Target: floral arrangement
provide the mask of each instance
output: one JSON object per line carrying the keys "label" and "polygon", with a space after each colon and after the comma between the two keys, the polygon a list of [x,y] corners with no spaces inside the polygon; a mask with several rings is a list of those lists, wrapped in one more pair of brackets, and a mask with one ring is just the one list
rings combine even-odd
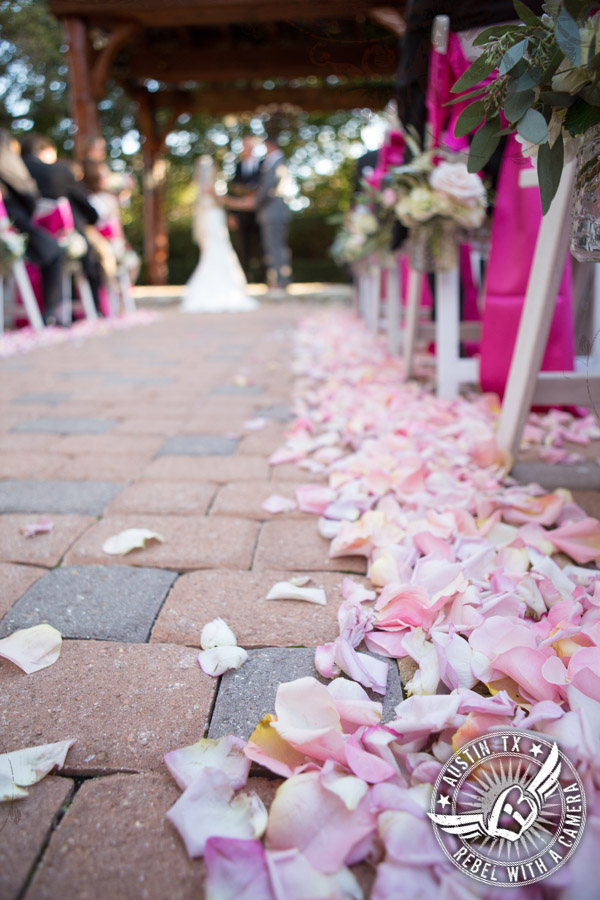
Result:
{"label": "floral arrangement", "polygon": [[[547,212],[557,189],[565,161],[574,155],[588,129],[600,123],[600,12],[598,6],[586,0],[548,0],[544,6],[544,14],[539,18],[521,0],[514,0],[515,9],[522,23],[494,26],[481,32],[474,42],[482,53],[452,88],[452,92],[463,94],[455,102],[472,101],[459,116],[455,130],[457,137],[468,134],[484,121],[472,140],[469,159],[469,171],[478,172],[491,157],[503,134],[515,132],[528,151],[536,154],[543,213]],[[497,77],[485,86],[480,83],[497,69]]]}
{"label": "floral arrangement", "polygon": [[14,263],[23,258],[26,247],[26,239],[24,235],[10,229],[2,229],[0,232],[0,273],[5,273],[10,272]]}
{"label": "floral arrangement", "polygon": [[424,153],[416,157],[409,164],[396,168],[393,172],[398,198],[394,208],[399,221],[408,228],[412,228],[437,217],[449,219],[465,230],[480,227],[485,219],[487,203],[487,193],[480,176],[468,172],[466,163],[450,161],[441,156],[439,150]]}
{"label": "floral arrangement", "polygon": [[397,199],[395,191],[389,187],[379,191],[363,181],[363,189],[356,195],[354,204],[344,216],[341,229],[338,231],[330,252],[334,259],[339,263],[354,263],[371,255],[385,253],[389,250],[395,217],[393,208]]}
{"label": "floral arrangement", "polygon": [[407,145],[414,155],[408,163],[390,170],[396,198],[394,211],[400,223],[410,230],[409,245],[412,267],[420,271],[434,271],[454,268],[457,264],[458,242],[457,228],[472,231],[482,226],[486,217],[487,191],[479,175],[469,172],[464,161],[449,157],[438,149],[422,152],[412,136],[407,134]]}
{"label": "floral arrangement", "polygon": [[66,233],[58,239],[59,243],[65,251],[66,257],[70,260],[77,260],[82,258],[87,251],[88,247],[86,240],[79,232],[74,230]]}

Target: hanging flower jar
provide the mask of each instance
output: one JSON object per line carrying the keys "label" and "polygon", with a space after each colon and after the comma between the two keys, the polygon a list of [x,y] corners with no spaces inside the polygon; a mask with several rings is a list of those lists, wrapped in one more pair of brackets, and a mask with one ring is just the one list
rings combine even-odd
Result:
{"label": "hanging flower jar", "polygon": [[585,134],[585,138],[577,157],[575,184],[575,199],[571,235],[571,253],[581,262],[600,262],[600,125],[596,125]]}
{"label": "hanging flower jar", "polygon": [[408,245],[410,264],[416,271],[429,273],[437,271],[446,271],[458,267],[458,240],[457,227],[453,220],[437,217],[412,228],[410,232]]}

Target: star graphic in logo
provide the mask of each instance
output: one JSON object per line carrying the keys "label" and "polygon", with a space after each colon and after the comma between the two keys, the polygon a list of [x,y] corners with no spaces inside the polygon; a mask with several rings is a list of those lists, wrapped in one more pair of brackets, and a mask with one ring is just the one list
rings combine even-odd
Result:
{"label": "star graphic in logo", "polygon": [[450,800],[447,796],[443,795],[441,795],[439,801],[438,799],[438,804],[439,804],[444,808],[449,805],[450,805]]}
{"label": "star graphic in logo", "polygon": [[531,748],[530,753],[535,756],[537,760],[537,756],[543,752],[543,750],[540,744],[533,744]]}

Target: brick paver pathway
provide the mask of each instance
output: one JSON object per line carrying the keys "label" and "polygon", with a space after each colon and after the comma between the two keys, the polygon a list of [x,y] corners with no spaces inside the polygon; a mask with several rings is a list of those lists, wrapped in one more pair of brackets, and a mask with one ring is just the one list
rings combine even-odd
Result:
{"label": "brick paver pathway", "polygon": [[[200,898],[204,863],[188,859],[180,839],[163,815],[180,794],[161,761],[164,752],[231,730],[245,737],[273,704],[277,683],[314,672],[312,647],[336,636],[342,571],[364,572],[364,560],[328,560],[328,543],[317,535],[314,518],[297,512],[271,517],[260,505],[273,492],[292,497],[296,485],[313,479],[292,465],[272,470],[266,459],[279,444],[291,409],[290,351],[293,327],[307,307],[293,302],[242,315],[186,316],[168,311],[159,323],[41,350],[0,363],[0,636],[46,620],[66,637],[59,661],[31,676],[0,659],[0,752],[75,737],[64,771],[35,785],[24,802],[0,805],[0,899],[5,900],[91,900],[111,898]],[[244,668],[217,681],[203,674],[196,661],[202,624],[218,615],[228,620],[251,657]],[[264,600],[267,590],[286,573],[310,573],[327,591],[328,606]],[[104,539],[132,526],[158,531],[165,539],[119,559],[102,553]],[[19,529],[44,514],[54,520],[53,532],[26,539]],[[255,776],[253,786],[269,802],[279,781]],[[246,430],[244,421],[262,415],[270,423],[261,431]],[[386,701],[391,707],[401,698],[397,676]]]}
{"label": "brick paver pathway", "polygon": [[[29,676],[0,658],[0,752],[74,738],[64,770],[33,787],[24,802],[0,805],[0,900],[130,900],[198,900],[202,896],[203,862],[190,860],[165,813],[181,793],[161,763],[164,752],[230,731],[246,738],[265,712],[272,712],[277,684],[314,672],[312,647],[335,638],[342,572],[365,573],[362,557],[328,559],[328,543],[318,535],[314,517],[295,512],[271,517],[260,506],[273,492],[293,498],[295,486],[318,478],[290,464],[271,468],[267,457],[279,445],[291,412],[292,375],[289,366],[293,329],[308,306],[292,302],[241,315],[187,316],[168,311],[158,323],[40,350],[0,363],[0,637],[39,622],[53,623],[65,637],[61,656],[53,666]],[[203,674],[196,661],[202,625],[220,615],[232,626],[250,658],[241,669],[214,680]],[[287,574],[308,573],[326,590],[328,606],[265,600],[266,592]],[[132,526],[158,531],[165,539],[120,558],[102,553],[105,539]],[[53,532],[26,539],[20,529],[43,514],[54,520]],[[251,774],[251,785],[269,805],[280,780]],[[401,698],[398,671],[391,666],[384,720]],[[572,478],[572,488],[592,487],[588,467],[579,466],[559,472]],[[575,498],[594,516],[600,511],[600,493],[578,490]],[[528,477],[543,479],[544,467],[524,456]],[[243,422],[258,415],[268,419],[264,430],[246,430]],[[368,897],[369,873],[365,865],[356,872]],[[597,445],[585,451],[595,461]]]}

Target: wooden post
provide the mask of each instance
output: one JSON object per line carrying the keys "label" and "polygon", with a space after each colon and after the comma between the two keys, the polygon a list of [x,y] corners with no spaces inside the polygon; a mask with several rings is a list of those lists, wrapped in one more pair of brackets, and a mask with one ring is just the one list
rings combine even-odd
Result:
{"label": "wooden post", "polygon": [[[564,167],[556,195],[547,214],[542,220],[530,273],[516,341],[512,357],[498,425],[497,442],[500,449],[516,456],[519,448],[523,431],[532,402],[547,342],[569,243],[569,233],[575,172],[575,163],[571,163]],[[581,401],[573,399],[574,403]]]}
{"label": "wooden post", "polygon": [[92,92],[91,79],[91,71],[87,38],[86,26],[83,20],[75,18],[64,18],[63,23],[64,32],[69,49],[68,53],[70,77],[70,96],[71,116],[77,128],[75,135],[75,155],[76,159],[82,159],[85,153],[86,144],[92,139],[99,137],[101,133],[98,112]]}
{"label": "wooden post", "polygon": [[144,212],[144,254],[148,284],[165,285],[168,279],[168,235],[163,205],[166,162],[160,157],[164,142],[157,132],[155,113],[150,93],[140,93],[136,97],[142,134],[144,138],[142,149],[144,165],[143,186]]}

